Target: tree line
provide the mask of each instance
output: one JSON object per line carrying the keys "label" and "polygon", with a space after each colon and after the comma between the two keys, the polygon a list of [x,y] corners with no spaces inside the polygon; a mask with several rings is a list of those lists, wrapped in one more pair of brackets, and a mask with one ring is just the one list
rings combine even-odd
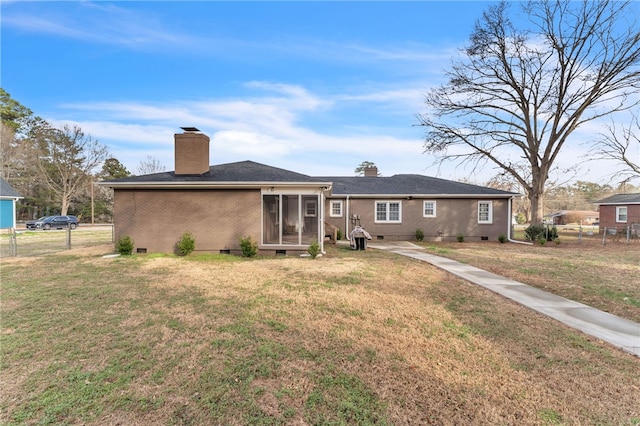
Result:
{"label": "tree line", "polygon": [[[47,215],[60,214],[74,214],[85,222],[92,221],[105,222],[112,220],[113,190],[95,185],[98,181],[127,177],[132,175],[119,160],[109,155],[108,148],[77,126],[64,125],[58,129],[13,98],[4,89],[0,87],[0,144],[1,176],[24,198],[18,201],[16,215],[18,220],[27,220]],[[138,167],[144,174],[165,171],[155,158],[149,157],[145,161],[141,161]]]}
{"label": "tree line", "polygon": [[[0,142],[1,176],[24,197],[17,204],[17,220],[27,220],[50,214],[74,214],[85,222],[108,222],[112,220],[113,206],[113,194],[111,189],[95,185],[99,181],[127,177],[133,175],[119,160],[109,155],[108,149],[77,126],[64,125],[60,128],[55,128],[10,96],[4,89],[0,88]],[[626,181],[616,186],[584,181],[578,181],[571,183],[547,182],[544,214],[562,210],[593,210],[595,201],[618,192],[631,193],[640,190]],[[165,171],[164,167],[152,156],[139,162],[136,172],[140,175]],[[629,130],[619,139],[607,139],[611,144],[628,153],[630,143],[637,142],[639,133]],[[510,191],[523,192],[513,180],[497,177],[483,185]],[[514,213],[519,213],[529,221],[531,217],[531,206],[528,197],[515,200]],[[364,162],[355,170],[355,174],[362,174],[365,166],[376,165],[370,162]]]}

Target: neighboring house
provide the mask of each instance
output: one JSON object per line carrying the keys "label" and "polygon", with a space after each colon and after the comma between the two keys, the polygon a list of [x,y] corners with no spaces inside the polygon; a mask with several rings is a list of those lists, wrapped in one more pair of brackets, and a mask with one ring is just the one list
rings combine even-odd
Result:
{"label": "neighboring house", "polygon": [[595,204],[599,207],[600,229],[610,229],[617,228],[619,231],[625,229],[633,224],[637,226],[640,224],[640,193],[634,194],[617,194],[598,201]]}
{"label": "neighboring house", "polygon": [[565,210],[564,210],[544,216],[550,224],[557,225],[580,224],[585,225],[592,225],[598,222],[599,212],[595,211],[566,210]]}
{"label": "neighboring house", "polygon": [[22,198],[9,183],[0,177],[0,229],[12,228],[16,228],[16,201]]}
{"label": "neighboring house", "polygon": [[304,253],[312,241],[317,240],[322,248],[329,229],[339,228],[345,237],[357,223],[363,227],[377,240],[414,240],[416,228],[422,229],[426,239],[454,239],[460,234],[467,240],[495,240],[501,235],[510,236],[511,199],[519,194],[418,175],[398,175],[390,177],[365,176],[361,177],[314,177],[250,161],[209,166],[209,137],[192,128],[185,128],[185,133],[175,135],[175,171],[117,179],[100,183],[114,189],[114,223],[116,240],[127,235],[134,239],[135,252],[171,252],[183,233],[190,232],[195,236],[196,251],[240,253],[240,238],[250,236],[257,243],[261,253]]}

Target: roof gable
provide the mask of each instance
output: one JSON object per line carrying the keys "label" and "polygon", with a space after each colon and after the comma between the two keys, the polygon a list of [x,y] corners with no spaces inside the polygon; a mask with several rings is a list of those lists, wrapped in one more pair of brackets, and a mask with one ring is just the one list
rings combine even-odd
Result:
{"label": "roof gable", "polygon": [[7,198],[22,198],[22,197],[7,181],[0,177],[0,197]]}

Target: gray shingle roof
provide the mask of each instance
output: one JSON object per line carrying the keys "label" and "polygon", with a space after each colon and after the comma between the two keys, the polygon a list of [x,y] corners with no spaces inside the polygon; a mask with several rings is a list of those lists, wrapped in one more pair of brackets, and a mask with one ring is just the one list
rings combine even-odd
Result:
{"label": "gray shingle roof", "polygon": [[208,182],[212,183],[239,182],[304,182],[318,182],[319,180],[310,176],[250,161],[242,161],[211,166],[208,172],[201,175],[175,175],[174,171],[121,178],[108,181],[110,183],[144,183],[157,182],[161,183],[170,182]]}
{"label": "gray shingle roof", "polygon": [[317,179],[332,181],[333,185],[332,191],[333,195],[348,195],[352,194],[365,195],[400,195],[404,196],[415,195],[458,195],[513,196],[518,194],[491,188],[475,185],[415,174],[399,174],[388,177],[323,177]]}
{"label": "gray shingle roof", "polygon": [[308,183],[333,182],[332,193],[336,195],[383,195],[396,196],[429,195],[484,196],[509,197],[519,194],[491,188],[414,174],[400,174],[388,177],[314,177],[250,161],[242,161],[211,166],[208,172],[201,175],[176,175],[173,171],[116,179],[104,183],[108,184],[128,184],[197,183],[250,183],[254,182],[283,183]]}
{"label": "gray shingle roof", "polygon": [[604,204],[636,204],[640,203],[640,193],[633,194],[616,194],[598,201],[593,204],[599,205]]}
{"label": "gray shingle roof", "polygon": [[0,176],[0,196],[2,197],[15,198],[22,198],[22,196],[7,182],[2,178]]}

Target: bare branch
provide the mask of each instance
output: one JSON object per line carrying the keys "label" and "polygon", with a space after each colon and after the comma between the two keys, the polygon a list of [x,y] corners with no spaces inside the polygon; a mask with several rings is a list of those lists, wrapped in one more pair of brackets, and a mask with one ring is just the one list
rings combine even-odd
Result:
{"label": "bare branch", "polygon": [[617,124],[614,120],[607,126],[608,132],[599,135],[599,137],[593,144],[594,150],[591,154],[591,160],[611,160],[619,165],[621,169],[613,171],[610,175],[612,179],[618,178],[623,180],[629,178],[640,177],[640,111],[632,114],[630,122],[626,124]]}
{"label": "bare branch", "polygon": [[[637,105],[637,93],[640,86],[640,27],[635,17],[640,16],[637,5],[630,2],[556,0],[527,2],[523,8],[530,21],[530,27],[516,28],[509,19],[507,2],[490,6],[478,22],[470,38],[469,44],[447,72],[448,83],[433,89],[426,96],[427,113],[418,116],[419,124],[426,128],[424,151],[435,155],[439,162],[452,161],[491,164],[511,175],[522,185],[531,201],[534,221],[542,219],[542,202],[545,191],[545,185],[563,147],[576,129],[588,122],[622,112]],[[512,164],[527,163],[527,173]]]}
{"label": "bare branch", "polygon": [[71,127],[66,125],[59,129],[53,128],[46,124],[36,129],[34,136],[38,149],[37,163],[40,176],[50,189],[57,195],[61,202],[61,214],[65,215],[73,197],[85,189],[88,176],[92,174],[106,158],[108,154],[107,148],[102,145],[90,136],[85,134],[78,126]]}

